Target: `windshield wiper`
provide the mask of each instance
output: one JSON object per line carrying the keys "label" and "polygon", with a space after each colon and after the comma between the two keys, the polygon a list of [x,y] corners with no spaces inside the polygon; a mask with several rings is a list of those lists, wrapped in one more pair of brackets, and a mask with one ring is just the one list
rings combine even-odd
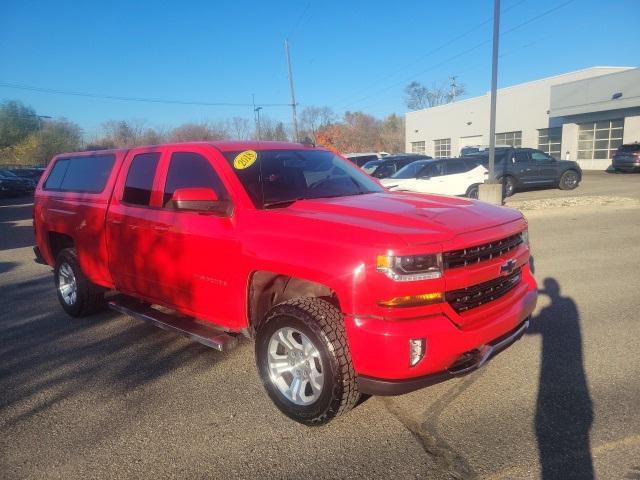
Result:
{"label": "windshield wiper", "polygon": [[263,208],[267,208],[281,206],[288,206],[296,202],[301,200],[305,200],[307,198],[302,197],[298,197],[298,198],[283,200],[275,201],[271,202],[267,202],[263,204]]}

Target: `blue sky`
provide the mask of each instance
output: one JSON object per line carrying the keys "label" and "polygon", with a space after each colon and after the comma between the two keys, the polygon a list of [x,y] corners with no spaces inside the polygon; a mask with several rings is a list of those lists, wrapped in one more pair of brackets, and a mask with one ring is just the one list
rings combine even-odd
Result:
{"label": "blue sky", "polygon": [[[467,96],[483,94],[490,88],[490,73],[492,0],[432,1],[227,1],[54,1],[4,0],[0,22],[0,82],[63,90],[113,95],[205,102],[250,103],[254,93],[257,103],[290,103],[283,43],[286,37],[290,38],[297,98],[299,105],[328,105],[338,113],[360,110],[379,116],[405,112],[401,89],[412,79],[426,84],[446,82],[451,74],[467,86]],[[565,5],[567,0],[502,0],[500,87],[595,65],[640,65],[640,40],[636,28],[640,21],[639,0],[574,0]],[[170,127],[187,121],[217,120],[234,116],[253,117],[252,108],[142,103],[69,96],[0,87],[0,100],[18,99],[34,107],[40,114],[67,118],[80,124],[89,136],[96,132],[102,122],[112,119],[146,120],[150,126]],[[288,107],[265,107],[263,113],[277,120],[291,121]],[[539,16],[560,5],[554,12]]]}

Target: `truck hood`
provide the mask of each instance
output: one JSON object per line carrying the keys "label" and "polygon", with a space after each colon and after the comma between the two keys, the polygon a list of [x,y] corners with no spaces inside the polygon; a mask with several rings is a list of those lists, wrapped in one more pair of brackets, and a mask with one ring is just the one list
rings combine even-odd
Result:
{"label": "truck hood", "polygon": [[522,219],[522,215],[518,211],[464,198],[412,193],[384,192],[335,198],[300,200],[279,211],[285,217],[296,217],[296,222],[288,222],[288,225],[303,225],[302,218],[334,224],[323,233],[332,237],[342,234],[354,243],[362,241],[371,245],[389,242],[399,237],[405,244],[409,246],[448,241],[461,234],[494,227]]}

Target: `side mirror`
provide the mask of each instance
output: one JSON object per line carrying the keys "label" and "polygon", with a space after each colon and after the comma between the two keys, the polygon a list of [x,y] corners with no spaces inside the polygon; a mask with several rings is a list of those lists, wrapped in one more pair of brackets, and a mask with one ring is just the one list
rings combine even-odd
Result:
{"label": "side mirror", "polygon": [[428,180],[432,177],[428,175],[425,175],[417,177],[419,179]]}
{"label": "side mirror", "polygon": [[218,196],[214,190],[209,188],[182,188],[174,191],[171,200],[174,207],[179,210],[185,210],[202,212],[221,213],[227,213],[229,202],[224,200],[220,200]]}

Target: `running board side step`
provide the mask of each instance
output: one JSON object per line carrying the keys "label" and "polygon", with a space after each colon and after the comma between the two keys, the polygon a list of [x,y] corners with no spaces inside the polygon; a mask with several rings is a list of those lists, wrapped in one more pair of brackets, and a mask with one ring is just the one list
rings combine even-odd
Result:
{"label": "running board side step", "polygon": [[108,307],[118,312],[150,323],[164,330],[180,334],[211,348],[224,352],[230,351],[237,346],[238,341],[235,335],[229,334],[200,322],[190,317],[183,316],[176,313],[167,313],[141,303],[135,299],[121,295],[116,295],[108,299]]}

